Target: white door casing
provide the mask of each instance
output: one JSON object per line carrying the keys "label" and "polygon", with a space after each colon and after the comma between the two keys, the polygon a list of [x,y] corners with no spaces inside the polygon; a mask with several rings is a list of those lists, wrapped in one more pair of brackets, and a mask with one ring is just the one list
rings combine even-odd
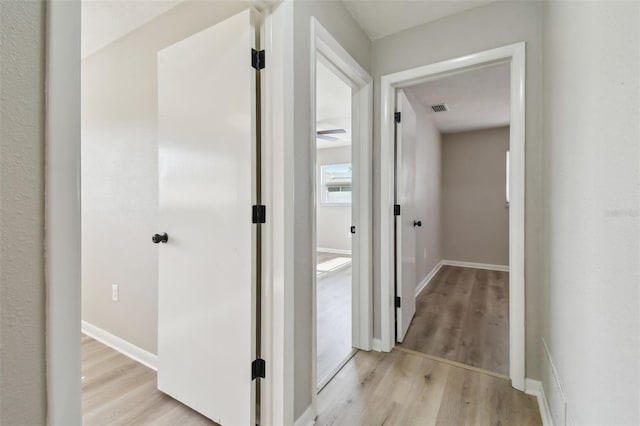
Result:
{"label": "white door casing", "polygon": [[380,350],[391,351],[395,344],[393,336],[395,330],[393,300],[395,272],[393,249],[394,234],[393,199],[394,164],[393,157],[395,127],[393,121],[393,110],[395,105],[397,89],[444,77],[446,75],[508,61],[511,66],[510,174],[509,239],[509,338],[510,353],[509,362],[512,387],[521,390],[525,389],[525,204],[525,152],[526,46],[524,42],[509,45],[446,60],[382,76],[380,80],[380,126],[381,138],[379,212],[381,230],[379,243],[380,253],[381,294],[380,299],[381,327]]}
{"label": "white door casing", "polygon": [[398,91],[397,96],[396,111],[401,114],[401,120],[396,126],[396,201],[400,206],[400,215],[396,216],[396,296],[400,298],[400,307],[396,307],[396,341],[402,342],[411,322],[416,310],[415,295],[416,280],[415,276],[416,264],[416,256],[415,231],[413,223],[416,216],[414,203],[415,183],[416,115],[403,91]]}
{"label": "white door casing", "polygon": [[[312,144],[310,164],[316,164],[315,153],[316,121],[315,62],[320,60],[352,87],[352,162],[354,166],[353,186],[356,199],[352,205],[352,225],[356,226],[356,238],[352,238],[352,256],[357,259],[357,265],[353,264],[352,332],[354,348],[371,351],[373,335],[372,245],[372,160],[372,114],[373,82],[371,77],[322,25],[317,19],[312,17],[311,22],[310,70],[311,92],[310,100],[311,122],[309,138]],[[312,358],[311,381],[312,403],[311,412],[314,418],[317,413],[317,355],[316,338],[317,334],[316,319],[315,271],[312,276],[313,281],[312,306]],[[312,232],[312,251],[316,248],[315,226]],[[316,170],[312,170],[311,177],[315,191]],[[313,271],[316,266],[316,258],[312,256]],[[312,223],[316,220],[314,207]]]}
{"label": "white door casing", "polygon": [[250,54],[255,42],[254,13],[248,9],[158,52],[159,175],[159,232],[168,232],[168,243],[159,245],[158,389],[221,424],[255,424],[255,388],[251,376],[251,363],[255,354],[256,229],[251,220],[251,207],[256,201],[256,91],[255,70],[251,67]]}

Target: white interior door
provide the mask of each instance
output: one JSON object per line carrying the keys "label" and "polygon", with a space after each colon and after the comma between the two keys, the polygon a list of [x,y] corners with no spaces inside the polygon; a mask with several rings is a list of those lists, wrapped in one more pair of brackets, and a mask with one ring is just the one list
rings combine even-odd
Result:
{"label": "white interior door", "polygon": [[397,202],[401,207],[400,215],[396,217],[396,296],[400,297],[400,307],[396,308],[397,341],[402,342],[415,313],[415,295],[416,281],[415,277],[416,261],[416,249],[414,223],[415,213],[414,199],[415,175],[416,115],[403,92],[399,91],[397,97],[397,111],[401,113],[401,121],[397,123],[396,142],[396,196]]}
{"label": "white interior door", "polygon": [[251,207],[255,200],[256,188],[255,70],[251,66],[251,51],[256,39],[252,11],[247,10],[158,52],[159,174],[159,231],[168,233],[168,242],[159,244],[158,389],[222,425],[254,425],[255,397],[251,374],[251,363],[255,354],[255,227],[252,223]]}

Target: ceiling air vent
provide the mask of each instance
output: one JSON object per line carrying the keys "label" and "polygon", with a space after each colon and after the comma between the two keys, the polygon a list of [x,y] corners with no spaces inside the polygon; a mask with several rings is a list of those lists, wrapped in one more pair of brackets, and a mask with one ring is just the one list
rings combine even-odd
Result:
{"label": "ceiling air vent", "polygon": [[434,112],[444,112],[448,111],[448,108],[446,104],[443,103],[441,104],[432,105],[431,107]]}

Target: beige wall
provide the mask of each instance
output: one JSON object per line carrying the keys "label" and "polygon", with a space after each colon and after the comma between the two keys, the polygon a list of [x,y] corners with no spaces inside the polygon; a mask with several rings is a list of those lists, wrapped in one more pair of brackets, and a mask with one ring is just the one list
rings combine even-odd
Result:
{"label": "beige wall", "polygon": [[[526,377],[539,378],[539,300],[540,286],[538,273],[540,266],[540,219],[541,215],[540,194],[540,114],[541,58],[540,45],[541,5],[539,1],[506,2],[498,1],[404,31],[373,42],[373,80],[378,82],[382,75],[523,41],[527,43],[526,64],[526,187],[525,237],[526,263]],[[374,217],[373,264],[379,265],[380,208],[378,195],[380,191],[380,96],[379,85],[374,90]],[[380,337],[380,268],[374,266],[374,336]]]}
{"label": "beige wall", "polygon": [[0,193],[0,425],[43,425],[46,421],[45,323],[44,232],[44,115],[45,99],[44,92],[45,70],[45,7],[42,1],[4,2],[0,3],[0,29],[2,36],[0,49]]}
{"label": "beige wall", "polygon": [[[566,400],[568,424],[583,425],[617,424],[640,425],[640,252],[639,248],[640,134],[640,2],[544,2],[543,28],[544,68],[543,102],[544,136],[543,168],[544,184],[544,275],[544,303],[541,307],[543,322],[542,335],[546,343]],[[555,385],[546,359],[542,383],[549,398],[554,399]],[[562,419],[563,413],[552,399],[552,413]],[[539,339],[535,350],[542,351]]]}
{"label": "beige wall", "polygon": [[333,164],[351,163],[351,146],[336,148],[317,150],[317,157],[316,161],[318,166],[316,171],[317,191],[317,214],[316,218],[317,222],[317,248],[352,251],[350,227],[352,222],[351,211],[351,205],[341,206],[325,206],[321,204],[321,184],[320,169],[322,165]]}
{"label": "beige wall", "polygon": [[299,417],[311,403],[312,364],[312,279],[311,274],[315,274],[311,266],[311,260],[315,250],[311,244],[312,192],[309,137],[311,120],[310,115],[310,21],[312,16],[317,19],[366,71],[371,71],[371,43],[340,1],[294,1],[294,42],[293,59],[294,63],[293,148],[294,171],[293,184],[294,213],[293,244],[294,248],[293,267],[295,328],[294,333],[294,386],[295,390],[294,413],[295,418]]}
{"label": "beige wall", "polygon": [[509,265],[509,210],[506,206],[506,153],[509,148],[509,127],[498,128],[442,135],[442,251],[443,259],[450,260],[501,265]]}
{"label": "beige wall", "polygon": [[[224,19],[246,8],[248,4],[241,2],[205,2],[195,1],[179,5],[84,59],[82,63],[82,319],[152,353],[156,353],[157,339],[157,277],[158,247],[150,242],[151,235],[157,232],[158,173],[157,168],[157,74],[156,55],[158,51]],[[118,284],[120,289],[119,302],[111,302],[111,284]]]}
{"label": "beige wall", "polygon": [[441,245],[442,234],[441,229],[441,136],[424,106],[415,98],[410,90],[405,90],[407,98],[416,114],[415,147],[415,156],[414,171],[415,181],[413,201],[413,208],[415,219],[422,221],[422,227],[414,227],[416,245],[415,252],[416,260],[415,271],[416,287],[418,287],[427,276],[438,264],[442,260]]}

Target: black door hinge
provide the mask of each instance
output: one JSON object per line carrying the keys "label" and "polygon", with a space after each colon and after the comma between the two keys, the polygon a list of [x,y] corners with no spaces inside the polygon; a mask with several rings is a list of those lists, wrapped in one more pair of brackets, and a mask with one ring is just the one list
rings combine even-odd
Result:
{"label": "black door hinge", "polygon": [[265,376],[266,364],[264,360],[260,358],[259,358],[255,360],[254,360],[251,365],[251,370],[252,380],[253,380],[259,377],[261,378],[265,378]]}
{"label": "black door hinge", "polygon": [[395,306],[396,308],[400,308],[401,306],[401,298],[397,296],[395,298]]}
{"label": "black door hinge", "polygon": [[401,121],[401,112],[395,112],[394,117],[395,123],[400,123]]}
{"label": "black door hinge", "polygon": [[394,207],[394,216],[399,216],[401,211],[400,205],[399,204],[395,204]]}
{"label": "black door hinge", "polygon": [[355,226],[351,226],[350,228],[350,232],[351,234],[355,234],[356,232],[356,228]]}
{"label": "black door hinge", "polygon": [[251,54],[251,59],[252,67],[256,69],[257,70],[264,69],[265,67],[265,51],[263,50],[258,51],[254,49],[252,49]]}
{"label": "black door hinge", "polygon": [[257,224],[262,224],[266,223],[266,206],[262,205],[253,205],[252,208],[252,223]]}

